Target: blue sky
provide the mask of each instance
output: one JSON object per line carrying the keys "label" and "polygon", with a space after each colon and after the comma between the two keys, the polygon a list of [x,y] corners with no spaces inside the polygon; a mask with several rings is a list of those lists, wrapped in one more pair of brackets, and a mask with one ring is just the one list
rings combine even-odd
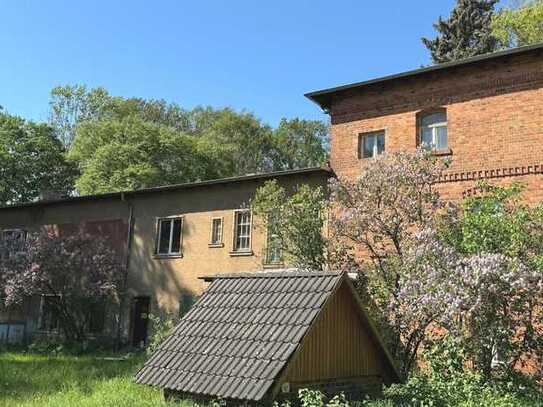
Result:
{"label": "blue sky", "polygon": [[455,0],[383,1],[326,1],[322,0],[226,1],[148,1],[137,0],[125,1],[28,1],[3,1],[0,5],[0,31],[2,58],[0,65],[0,104],[10,113],[37,120],[46,120],[48,115],[48,92],[55,85],[82,83],[90,87],[103,86],[115,95],[165,99],[189,108],[198,105],[227,106],[251,111],[268,123],[276,125],[282,117],[300,117],[312,119],[326,119],[318,107],[302,96],[306,92],[416,68],[429,63],[429,54],[420,41],[421,36],[433,36],[432,22],[440,15],[448,15]]}

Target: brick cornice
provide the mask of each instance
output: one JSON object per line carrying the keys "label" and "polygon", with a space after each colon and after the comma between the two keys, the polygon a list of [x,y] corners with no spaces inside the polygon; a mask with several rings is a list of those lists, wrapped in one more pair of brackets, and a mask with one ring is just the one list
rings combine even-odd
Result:
{"label": "brick cornice", "polygon": [[390,98],[381,102],[373,98],[371,108],[366,108],[354,102],[349,108],[344,108],[336,110],[332,110],[332,118],[333,122],[337,122],[350,121],[353,115],[359,115],[362,111],[364,116],[370,116],[381,115],[385,112],[392,112],[398,110],[412,110],[412,105],[445,105],[457,102],[463,100],[496,94],[519,91],[543,86],[543,70],[537,70],[514,75],[508,75],[505,77],[478,81],[476,85],[472,83],[464,84],[459,83],[452,87],[445,89],[438,89],[431,91],[423,91],[411,95],[405,99],[398,98],[396,103],[390,103]]}
{"label": "brick cornice", "polygon": [[448,172],[444,173],[439,181],[441,183],[468,181],[473,181],[486,179],[510,177],[538,174],[543,174],[543,164],[534,164],[532,165],[528,165],[511,167],[488,169],[470,171],[456,172]]}

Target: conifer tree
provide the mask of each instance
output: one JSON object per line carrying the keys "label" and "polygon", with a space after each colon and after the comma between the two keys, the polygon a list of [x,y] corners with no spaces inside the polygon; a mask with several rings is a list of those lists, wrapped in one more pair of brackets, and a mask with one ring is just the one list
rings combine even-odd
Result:
{"label": "conifer tree", "polygon": [[429,49],[434,63],[443,63],[492,52],[497,49],[497,40],[492,34],[491,24],[494,11],[494,7],[498,0],[458,0],[448,19],[443,20],[440,16],[434,27],[439,34],[435,39],[422,38],[423,44]]}

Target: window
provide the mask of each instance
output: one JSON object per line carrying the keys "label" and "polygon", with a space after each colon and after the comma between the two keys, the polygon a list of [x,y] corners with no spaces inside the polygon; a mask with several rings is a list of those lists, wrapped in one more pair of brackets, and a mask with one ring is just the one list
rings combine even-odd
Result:
{"label": "window", "polygon": [[359,157],[364,158],[374,158],[383,153],[385,149],[385,131],[379,131],[377,132],[368,133],[360,135],[359,144]]}
{"label": "window", "polygon": [[422,115],[419,120],[419,144],[423,147],[429,149],[442,150],[446,150],[448,146],[447,116],[445,111],[440,111]]}
{"label": "window", "polygon": [[223,232],[223,219],[221,218],[212,218],[211,221],[211,231],[210,246],[214,247],[221,246],[222,246]]}
{"label": "window", "polygon": [[40,308],[39,329],[45,331],[53,331],[58,330],[59,326],[59,321],[57,312],[58,308],[58,302],[60,301],[60,297],[55,295],[42,295],[41,298]]}
{"label": "window", "polygon": [[0,232],[0,249],[1,247],[0,258],[5,256],[8,258],[20,253],[24,252],[24,246],[26,241],[27,235],[25,231],[20,229],[12,229],[10,230],[4,230]]}
{"label": "window", "polygon": [[266,252],[266,264],[271,265],[282,264],[283,260],[282,242],[278,234],[274,231],[277,224],[276,216],[270,215],[268,219],[267,243]]}
{"label": "window", "polygon": [[251,248],[251,210],[241,210],[235,212],[234,219],[234,252],[250,252]]}
{"label": "window", "polygon": [[169,218],[164,218],[158,219],[157,230],[157,241],[156,254],[163,256],[175,256],[181,254],[181,246],[182,224],[183,219],[180,217],[171,217]]}

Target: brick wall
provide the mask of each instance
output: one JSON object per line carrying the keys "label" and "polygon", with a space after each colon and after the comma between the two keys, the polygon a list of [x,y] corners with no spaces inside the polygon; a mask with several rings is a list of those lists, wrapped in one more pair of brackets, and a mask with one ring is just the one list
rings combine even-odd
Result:
{"label": "brick wall", "polygon": [[331,166],[339,177],[355,178],[369,159],[360,159],[358,155],[359,133],[385,129],[385,151],[414,150],[417,145],[417,113],[443,107],[447,111],[449,147],[452,164],[445,177],[441,189],[445,196],[453,199],[460,198],[474,186],[474,180],[484,178],[506,183],[514,179],[528,183],[527,199],[534,202],[543,200],[542,184],[543,164],[543,55],[539,52],[526,55],[517,55],[423,74],[415,77],[399,79],[339,92],[335,95],[330,110],[332,122]]}

